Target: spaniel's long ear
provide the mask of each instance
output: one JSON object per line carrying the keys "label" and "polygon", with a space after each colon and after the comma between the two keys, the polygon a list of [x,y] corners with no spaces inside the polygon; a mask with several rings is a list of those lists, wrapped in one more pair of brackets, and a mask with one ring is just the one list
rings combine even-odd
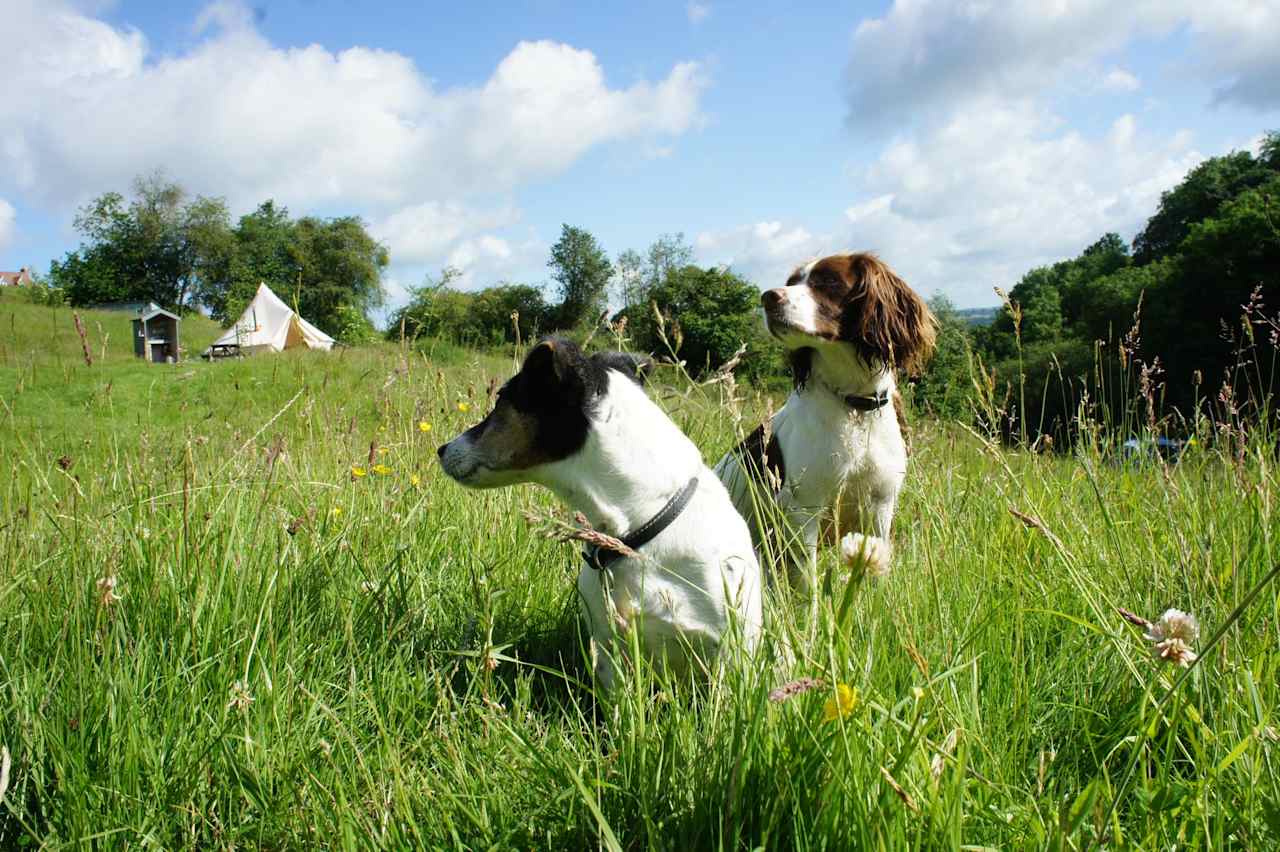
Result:
{"label": "spaniel's long ear", "polygon": [[852,284],[850,302],[844,313],[844,324],[853,324],[852,328],[842,329],[842,335],[856,344],[864,357],[897,367],[912,375],[918,375],[933,353],[937,335],[937,321],[923,300],[880,259],[871,254],[850,255],[849,277]]}

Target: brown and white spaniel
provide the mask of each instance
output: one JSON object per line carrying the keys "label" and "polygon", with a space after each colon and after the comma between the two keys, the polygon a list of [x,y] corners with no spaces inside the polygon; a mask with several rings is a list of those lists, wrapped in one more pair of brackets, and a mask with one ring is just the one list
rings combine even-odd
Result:
{"label": "brown and white spaniel", "polygon": [[849,559],[861,553],[872,570],[887,570],[890,557],[890,530],[897,499],[906,474],[908,453],[901,397],[897,389],[897,371],[917,372],[933,353],[937,322],[922,299],[880,259],[871,253],[848,253],[821,258],[796,269],[783,287],[762,293],[767,329],[787,350],[795,388],[782,409],[721,460],[715,469],[759,543],[768,532],[792,532],[792,538],[774,538],[785,558],[793,586],[807,593],[815,580],[818,545],[840,541]]}

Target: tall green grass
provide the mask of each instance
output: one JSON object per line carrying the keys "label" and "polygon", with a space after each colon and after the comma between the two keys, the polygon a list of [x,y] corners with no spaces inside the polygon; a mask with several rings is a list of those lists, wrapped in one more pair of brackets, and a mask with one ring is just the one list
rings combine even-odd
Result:
{"label": "tall green grass", "polygon": [[[0,443],[9,472],[0,489],[0,740],[12,760],[0,813],[0,846],[463,848],[1272,848],[1280,839],[1279,701],[1280,601],[1272,584],[1231,622],[1232,612],[1280,560],[1273,448],[1256,440],[1242,454],[1202,443],[1176,464],[1114,465],[1095,449],[1071,456],[1008,451],[962,428],[920,421],[896,532],[895,570],[883,581],[857,581],[825,554],[827,591],[811,608],[772,591],[766,605],[770,643],[789,637],[795,665],[758,662],[729,669],[715,685],[675,683],[641,666],[612,697],[594,694],[575,615],[576,552],[534,533],[521,511],[553,502],[534,488],[465,492],[440,473],[434,447],[480,417],[513,361],[489,356],[445,367],[393,347],[163,366],[140,364],[120,350],[91,366],[20,340],[4,341]],[[726,383],[699,387],[661,371],[652,393],[713,462],[764,409],[760,398],[733,399]],[[1141,633],[1117,616],[1118,606],[1152,617],[1173,605],[1200,619],[1202,660],[1188,673],[1156,663]],[[823,714],[838,684],[857,692],[851,712]],[[824,685],[776,702],[769,692],[804,676]]]}

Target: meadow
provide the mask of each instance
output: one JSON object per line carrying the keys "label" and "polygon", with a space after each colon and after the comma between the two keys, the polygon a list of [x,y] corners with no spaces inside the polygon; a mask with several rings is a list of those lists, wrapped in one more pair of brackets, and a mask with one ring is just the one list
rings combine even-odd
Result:
{"label": "meadow", "polygon": [[[576,549],[547,537],[524,513],[553,511],[554,500],[532,487],[469,493],[442,475],[434,448],[481,417],[517,358],[447,350],[420,353],[389,344],[330,353],[295,353],[210,364],[147,365],[132,359],[127,315],[82,313],[93,364],[87,366],[69,309],[36,306],[9,292],[0,301],[0,445],[8,474],[0,484],[0,848],[653,848],[657,849],[1274,848],[1280,843],[1280,587],[1269,582],[1280,555],[1274,442],[1209,435],[1176,463],[1119,464],[1097,447],[1059,455],[1010,450],[960,425],[914,420],[912,466],[896,523],[896,566],[887,578],[852,577],[826,553],[824,591],[812,607],[775,591],[765,603],[770,638],[786,637],[799,659],[788,669],[764,661],[729,669],[715,685],[677,683],[641,666],[613,696],[594,694],[575,615]],[[699,385],[662,368],[650,391],[713,463],[767,407],[764,397],[728,382]],[[1190,669],[1162,662],[1118,607],[1153,619],[1172,606],[1199,618],[1198,660]],[[197,317],[183,323],[188,352],[198,352],[218,329]]]}

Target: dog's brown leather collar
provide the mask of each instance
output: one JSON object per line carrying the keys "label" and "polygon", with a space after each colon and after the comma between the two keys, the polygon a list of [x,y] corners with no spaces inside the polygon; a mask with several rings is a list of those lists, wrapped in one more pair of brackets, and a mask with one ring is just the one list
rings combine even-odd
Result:
{"label": "dog's brown leather collar", "polygon": [[[636,551],[666,529],[680,514],[688,504],[697,488],[699,476],[695,474],[664,506],[653,518],[619,540],[632,551]],[[589,567],[598,570],[607,569],[615,562],[623,558],[624,554],[592,544],[585,547],[582,555]]]}

